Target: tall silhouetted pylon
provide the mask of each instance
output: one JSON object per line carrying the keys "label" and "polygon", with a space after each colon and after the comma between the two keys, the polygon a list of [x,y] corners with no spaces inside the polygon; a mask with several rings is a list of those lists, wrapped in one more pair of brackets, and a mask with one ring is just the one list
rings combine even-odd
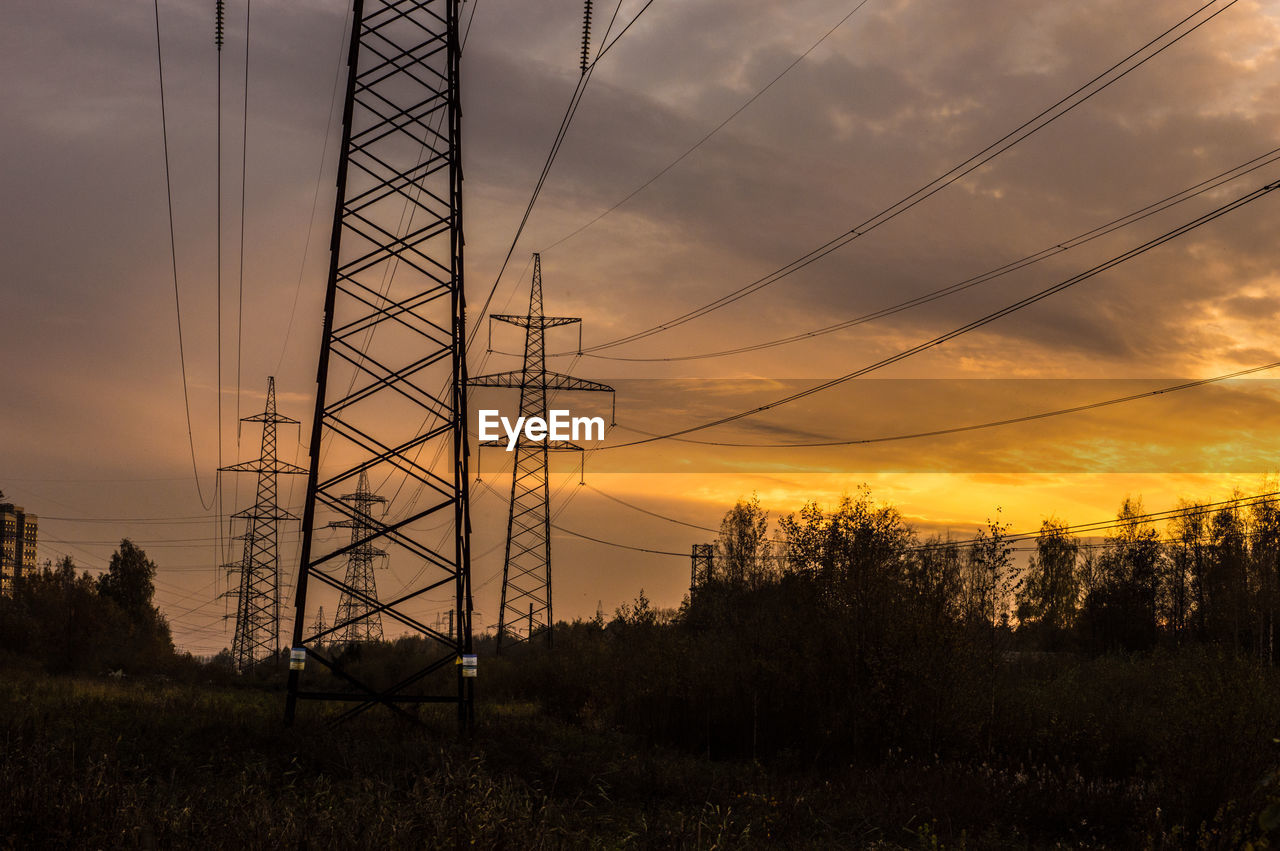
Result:
{"label": "tall silhouetted pylon", "polygon": [[350,508],[351,517],[347,520],[330,523],[334,527],[350,528],[351,532],[343,591],[340,597],[335,622],[332,628],[335,642],[346,644],[383,640],[383,631],[374,574],[374,559],[387,555],[384,550],[374,547],[370,542],[380,525],[372,514],[372,506],[386,503],[386,499],[370,492],[367,473],[360,472],[356,491],[341,498]]}
{"label": "tall silhouetted pylon", "polygon": [[[294,721],[299,701],[348,704],[336,719],[348,719],[379,706],[403,716],[424,703],[454,703],[461,726],[470,724],[474,691],[473,658],[467,422],[466,307],[464,276],[460,0],[355,0],[352,5],[327,281],[318,354],[316,398],[309,448],[311,467],[305,499],[285,719]],[[342,645],[343,632],[313,638],[305,632],[319,602],[315,591],[349,596],[349,607],[370,605],[378,620],[423,637],[404,656],[412,672],[390,687],[332,647]],[[397,564],[415,565],[414,580],[395,599],[369,600],[337,576],[352,544],[328,529],[331,523],[369,521],[347,497],[364,473],[389,495],[404,492],[415,497],[387,502],[363,539]],[[458,614],[453,634],[444,635],[418,619],[422,594],[448,594]],[[374,618],[361,617],[357,632],[373,630]]]}
{"label": "tall silhouetted pylon", "polygon": [[220,469],[230,472],[254,472],[258,474],[256,502],[253,507],[237,513],[232,518],[245,520],[245,533],[237,537],[245,542],[241,560],[225,566],[233,579],[227,595],[236,600],[236,624],[232,647],[233,662],[237,671],[244,672],[263,660],[277,655],[280,648],[279,608],[280,596],[278,539],[279,521],[298,518],[279,506],[277,500],[277,474],[305,474],[305,469],[277,460],[277,424],[295,424],[299,421],[277,413],[274,378],[269,376],[265,409],[263,413],[243,418],[242,422],[262,423],[262,445],[259,459]]}
{"label": "tall silhouetted pylon", "polygon": [[[567,441],[526,439],[523,429],[516,441],[497,639],[498,650],[509,644],[529,641],[540,632],[551,645],[553,618],[551,574],[551,551],[548,479],[548,450],[582,449]],[[475,377],[471,385],[520,389],[520,417],[547,419],[547,390],[614,391],[610,386],[547,371],[545,361],[545,329],[581,322],[580,318],[542,316],[543,296],[540,255],[535,252],[530,301],[527,315],[493,315],[493,319],[526,329],[522,370]]]}

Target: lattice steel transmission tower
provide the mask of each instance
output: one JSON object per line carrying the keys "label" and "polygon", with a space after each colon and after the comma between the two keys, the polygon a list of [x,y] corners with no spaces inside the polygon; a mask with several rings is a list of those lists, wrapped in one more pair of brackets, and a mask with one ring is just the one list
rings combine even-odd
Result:
{"label": "lattice steel transmission tower", "polygon": [[[565,441],[529,441],[522,430],[516,442],[497,639],[498,652],[506,645],[529,641],[540,632],[549,647],[552,642],[553,610],[552,606],[550,521],[548,483],[548,451],[561,449],[580,450],[581,446]],[[478,376],[470,381],[473,386],[520,388],[520,417],[547,417],[547,390],[614,392],[608,385],[547,371],[545,363],[545,329],[582,322],[579,318],[542,316],[543,296],[540,255],[535,253],[529,310],[526,315],[492,315],[493,319],[526,329],[522,370]]]}
{"label": "lattice steel transmission tower", "polygon": [[335,623],[347,624],[334,640],[346,644],[379,641],[383,639],[382,618],[374,603],[378,598],[374,573],[374,559],[387,555],[385,550],[374,547],[370,542],[377,527],[376,521],[371,512],[372,506],[385,504],[388,500],[370,492],[367,473],[361,471],[355,492],[341,497],[352,509],[352,519],[330,523],[331,527],[350,528],[351,532],[345,577],[345,585],[352,590],[341,593]]}
{"label": "lattice steel transmission tower", "polygon": [[[460,0],[354,0],[331,253],[320,350],[291,661],[285,717],[292,722],[299,700],[351,702],[336,720],[349,718],[379,704],[407,716],[405,705],[456,703],[460,724],[469,723],[474,681],[463,675],[472,652],[463,266],[459,16]],[[322,641],[352,626],[340,617],[319,636],[303,636],[314,583],[365,603],[389,625],[427,637],[413,671],[387,686],[348,669]],[[387,550],[391,568],[400,566],[415,579],[389,600],[367,594],[336,575],[352,550],[365,544]],[[414,494],[413,498],[393,502],[356,541],[336,541],[323,533],[330,522],[357,520],[357,506],[343,497],[364,473],[377,482],[379,492]],[[422,621],[429,610],[423,593],[448,589],[459,615],[450,635]]]}
{"label": "lattice steel transmission tower", "polygon": [[323,605],[318,608],[316,616],[311,627],[311,637],[316,639],[318,646],[323,648],[328,642],[324,638],[329,632],[328,624],[325,617]]}
{"label": "lattice steel transmission tower", "polygon": [[714,545],[710,543],[692,544],[691,557],[691,582],[690,589],[692,594],[695,589],[706,584],[713,577]]}
{"label": "lattice steel transmission tower", "polygon": [[245,533],[237,538],[244,541],[242,560],[224,566],[236,580],[226,595],[236,600],[236,622],[232,648],[233,662],[236,670],[243,673],[264,660],[277,656],[280,648],[278,526],[280,520],[297,520],[296,516],[278,506],[278,474],[304,474],[307,470],[277,459],[277,425],[282,424],[297,424],[298,420],[277,413],[274,378],[269,376],[264,413],[242,418],[242,422],[262,423],[262,438],[260,458],[220,469],[229,472],[257,472],[256,502],[253,507],[237,513],[232,518],[245,520]]}

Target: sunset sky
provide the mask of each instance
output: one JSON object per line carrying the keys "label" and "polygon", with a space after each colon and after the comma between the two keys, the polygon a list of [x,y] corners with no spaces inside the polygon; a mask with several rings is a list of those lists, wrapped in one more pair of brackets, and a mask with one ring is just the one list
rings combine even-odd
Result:
{"label": "sunset sky", "polygon": [[[600,62],[492,303],[495,313],[525,310],[530,252],[541,251],[547,314],[581,316],[587,348],[669,321],[751,283],[866,221],[995,142],[1201,8],[1204,0],[1086,0],[1080,3],[894,0],[841,0],[655,0]],[[188,446],[169,250],[152,3],[8,0],[0,10],[4,291],[0,490],[40,517],[40,555],[99,571],[126,534],[159,563],[158,600],[182,648],[212,654],[231,640],[219,546],[225,517],[252,499],[249,476],[227,478],[220,512],[201,507]],[[1219,0],[1163,40],[1222,12],[1070,112],[901,215],[763,290],[664,333],[578,357],[552,357],[550,367],[617,386],[618,425],[607,445],[672,432],[761,405],[904,351],[1067,279],[1280,179],[1280,3]],[[1019,531],[1053,514],[1072,523],[1106,519],[1130,493],[1152,511],[1264,488],[1280,433],[1280,371],[1029,423],[879,444],[800,448],[722,447],[675,440],[589,453],[583,487],[573,458],[553,465],[557,525],[598,538],[676,554],[714,535],[635,512],[602,494],[708,529],[737,498],[755,493],[775,517],[813,499],[828,505],[863,482],[921,529],[967,536],[997,510]],[[223,71],[222,423],[218,429],[213,0],[164,0],[160,4],[182,314],[198,480],[207,500],[219,465],[257,457],[259,432],[235,419],[262,410],[267,375],[275,375],[281,411],[303,422],[281,430],[281,457],[304,465],[314,394],[338,142],[333,98],[350,5],[342,0],[257,0],[252,6],[242,315],[237,299],[245,0],[229,0]],[[947,429],[1108,400],[1280,361],[1275,341],[1280,294],[1280,190],[1025,309],[891,366],[766,413],[685,435],[687,441],[784,444],[849,441]],[[462,82],[468,299],[477,308],[493,285],[579,76],[581,1],[470,0]],[[677,606],[688,584],[689,558],[613,548],[556,533],[556,617],[608,613],[643,589],[659,606]],[[793,336],[879,310],[1038,254],[1247,163],[1211,190],[999,278],[869,323],[798,342],[725,356],[681,359]],[[485,449],[473,508],[477,625],[495,622],[505,523],[503,452]],[[482,329],[471,371],[516,369],[519,359],[485,352]],[[673,163],[812,47],[813,51],[683,160]],[[411,580],[415,567],[391,563],[378,577],[389,592]],[[283,533],[285,577],[296,569],[296,525]],[[300,514],[303,482],[281,480],[283,501]],[[518,351],[519,331],[496,326],[493,348]],[[550,331],[549,351],[576,350],[575,331]],[[645,1],[622,0],[615,32]],[[596,6],[596,27],[606,26],[614,4]],[[608,402],[568,399],[598,413]],[[651,184],[581,231],[668,166]]]}

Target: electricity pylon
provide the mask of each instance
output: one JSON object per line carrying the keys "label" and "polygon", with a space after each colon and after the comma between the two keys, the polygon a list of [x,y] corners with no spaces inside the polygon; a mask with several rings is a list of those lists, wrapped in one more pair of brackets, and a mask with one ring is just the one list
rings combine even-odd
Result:
{"label": "electricity pylon", "polygon": [[370,492],[367,474],[361,471],[355,492],[341,497],[352,509],[352,519],[330,523],[331,527],[351,528],[350,547],[347,553],[346,586],[350,589],[341,593],[335,624],[346,624],[335,640],[346,644],[381,641],[383,637],[382,620],[375,603],[378,599],[374,574],[374,559],[387,554],[369,542],[377,526],[371,511],[372,506],[387,503],[386,499]]}
{"label": "electricity pylon", "polygon": [[706,584],[713,577],[714,544],[709,543],[695,544],[691,548],[691,582],[690,589],[692,594],[695,589]]}
{"label": "electricity pylon", "polygon": [[316,645],[322,647],[327,644],[326,637],[329,631],[327,622],[325,618],[323,605],[318,608],[316,616],[312,624],[311,629],[310,636],[316,639]]}
{"label": "electricity pylon", "polygon": [[245,541],[241,561],[224,566],[236,580],[226,595],[236,600],[236,622],[232,648],[233,663],[237,671],[243,673],[265,659],[276,656],[280,649],[278,527],[280,520],[297,520],[295,516],[277,504],[277,474],[306,474],[304,469],[277,459],[277,424],[298,424],[298,420],[277,413],[274,377],[268,377],[266,408],[263,413],[243,418],[242,422],[262,423],[262,441],[259,459],[221,468],[228,472],[254,472],[258,475],[256,501],[253,507],[237,513],[232,518],[245,520],[245,533],[237,538]]}
{"label": "electricity pylon", "polygon": [[[346,720],[380,704],[408,718],[405,707],[431,703],[456,704],[460,726],[469,725],[474,688],[472,654],[463,263],[459,13],[461,0],[354,0],[328,279],[319,352],[316,403],[309,446],[311,462],[305,504],[285,719],[293,721],[299,700],[350,703],[334,721]],[[424,635],[411,670],[398,682],[386,687],[339,660],[321,636],[305,636],[313,583],[363,599],[386,625]],[[391,563],[414,567],[415,579],[392,599],[367,595],[336,574],[352,549],[366,544],[386,550]],[[330,522],[357,520],[358,508],[344,497],[365,473],[389,492],[405,493],[351,542],[326,533]],[[427,606],[422,594],[449,591],[459,614],[451,635],[423,622]],[[328,635],[341,635],[351,624],[338,617]]]}
{"label": "electricity pylon", "polygon": [[[548,485],[548,451],[558,449],[581,450],[580,446],[564,441],[528,441],[522,430],[516,441],[497,639],[499,653],[504,645],[530,641],[541,632],[548,646],[552,643],[553,610],[552,605],[550,520]],[[614,392],[608,385],[547,371],[545,363],[545,329],[581,322],[580,318],[542,316],[543,296],[540,255],[535,253],[529,310],[526,315],[492,315],[493,319],[526,329],[522,370],[478,376],[470,381],[473,386],[520,388],[520,416],[547,418],[547,390]]]}

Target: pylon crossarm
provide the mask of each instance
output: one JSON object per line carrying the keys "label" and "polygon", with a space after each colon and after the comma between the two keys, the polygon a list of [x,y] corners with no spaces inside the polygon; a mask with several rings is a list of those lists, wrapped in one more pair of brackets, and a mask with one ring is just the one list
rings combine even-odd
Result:
{"label": "pylon crossarm", "polygon": [[307,469],[285,462],[276,460],[271,462],[266,462],[261,459],[222,467],[220,471],[233,472],[248,472],[263,473],[272,475],[283,474],[307,474]]}
{"label": "pylon crossarm", "polygon": [[468,380],[469,386],[490,387],[519,388],[525,377],[523,370],[516,370],[473,377]]}
{"label": "pylon crossarm", "polygon": [[529,316],[499,314],[501,315],[491,315],[491,319],[524,328],[544,328],[558,327],[581,322],[580,318],[574,317]]}
{"label": "pylon crossarm", "polygon": [[241,418],[241,422],[267,423],[280,424],[299,424],[299,420],[275,413],[264,413]]}
{"label": "pylon crossarm", "polygon": [[544,372],[544,387],[548,390],[575,391],[613,392],[614,388],[608,385],[588,380],[553,372]]}
{"label": "pylon crossarm", "polygon": [[[236,512],[230,516],[234,519],[265,520],[298,520],[297,516],[287,510],[272,506],[268,507],[261,507],[255,506]],[[246,533],[246,535],[236,536],[239,540],[253,533]]]}

